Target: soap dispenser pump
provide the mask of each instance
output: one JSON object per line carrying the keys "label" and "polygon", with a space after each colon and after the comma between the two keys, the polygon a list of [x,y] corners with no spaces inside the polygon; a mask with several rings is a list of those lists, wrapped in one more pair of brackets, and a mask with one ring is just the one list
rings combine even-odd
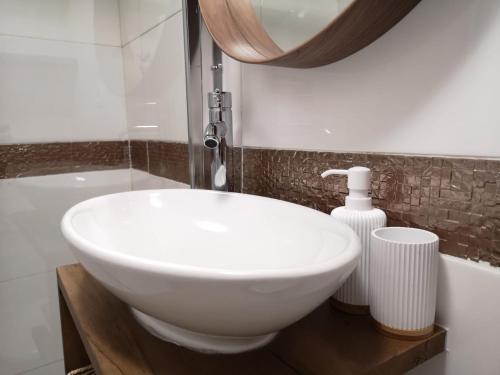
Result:
{"label": "soap dispenser pump", "polygon": [[386,226],[386,216],[383,211],[372,206],[372,200],[369,194],[371,186],[371,172],[369,168],[356,166],[347,170],[339,169],[333,169],[325,171],[320,175],[324,178],[333,175],[346,175],[349,194],[345,199],[345,206],[336,208],[331,212],[331,216],[340,221],[350,226],[357,234],[361,240],[362,250],[360,262],[358,266],[332,298],[333,305],[338,309],[342,311],[354,314],[369,314],[369,281],[370,247],[371,231],[378,228]]}

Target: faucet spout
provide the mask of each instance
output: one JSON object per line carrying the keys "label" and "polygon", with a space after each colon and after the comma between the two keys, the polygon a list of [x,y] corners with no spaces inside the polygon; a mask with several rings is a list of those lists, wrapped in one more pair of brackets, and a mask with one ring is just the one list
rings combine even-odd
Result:
{"label": "faucet spout", "polygon": [[215,149],[219,146],[221,142],[224,137],[226,124],[223,121],[218,123],[209,123],[205,129],[204,140],[204,146],[210,149]]}
{"label": "faucet spout", "polygon": [[203,140],[204,146],[212,151],[211,172],[211,185],[213,190],[227,190],[227,159],[228,147],[232,147],[232,114],[231,105],[232,107],[231,93],[227,92],[222,92],[218,89],[208,94],[209,112],[209,122],[205,129]]}

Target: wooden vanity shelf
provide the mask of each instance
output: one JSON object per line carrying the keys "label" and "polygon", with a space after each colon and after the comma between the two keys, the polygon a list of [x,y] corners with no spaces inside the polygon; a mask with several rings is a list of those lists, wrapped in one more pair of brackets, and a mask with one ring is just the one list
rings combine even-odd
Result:
{"label": "wooden vanity shelf", "polygon": [[117,374],[144,375],[157,374],[161,375],[214,374],[219,375],[290,374],[336,374],[401,374],[443,351],[445,346],[445,331],[437,326],[434,334],[427,339],[418,341],[403,341],[386,337],[376,332],[369,317],[347,315],[335,311],[328,304],[324,304],[307,317],[281,332],[273,342],[263,349],[236,355],[209,355],[197,353],[162,341],[151,335],[136,323],[126,305],[107,291],[78,264],[57,268],[65,366],[67,372],[92,364],[96,374],[113,375]]}

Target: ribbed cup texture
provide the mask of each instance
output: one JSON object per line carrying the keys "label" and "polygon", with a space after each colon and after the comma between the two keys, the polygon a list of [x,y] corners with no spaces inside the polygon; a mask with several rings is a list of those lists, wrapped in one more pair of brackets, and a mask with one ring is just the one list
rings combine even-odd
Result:
{"label": "ribbed cup texture", "polygon": [[[438,269],[438,236],[431,236],[428,242],[418,243],[404,243],[404,230],[425,232],[418,229],[406,228],[385,228],[385,234],[389,230],[399,230],[399,238],[397,242],[378,237],[377,230],[373,232],[371,243],[370,294],[370,313],[375,320],[388,327],[399,330],[408,331],[416,331],[424,329],[434,324],[436,305],[437,279]],[[415,238],[411,234],[408,238]]]}
{"label": "ribbed cup texture", "polygon": [[357,234],[361,240],[362,250],[361,258],[357,267],[342,286],[333,297],[338,301],[352,305],[365,306],[369,306],[369,279],[370,257],[370,248],[371,234],[372,230],[386,225],[386,216],[383,211],[376,209],[368,211],[362,211],[350,210],[343,207],[335,209],[331,216],[350,226]]}

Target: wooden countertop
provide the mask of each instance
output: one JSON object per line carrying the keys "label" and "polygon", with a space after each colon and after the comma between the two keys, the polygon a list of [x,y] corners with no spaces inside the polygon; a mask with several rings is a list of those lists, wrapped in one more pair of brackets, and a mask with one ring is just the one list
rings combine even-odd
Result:
{"label": "wooden countertop", "polygon": [[57,268],[66,372],[91,363],[98,374],[128,374],[137,375],[166,374],[184,375],[193,374],[277,374],[315,374],[319,375],[334,374],[401,374],[444,350],[446,332],[438,327],[430,338],[418,341],[404,341],[386,337],[376,332],[368,316],[352,316],[335,311],[326,303],[302,320],[282,331],[273,342],[266,347],[255,351],[234,355],[210,355],[197,353],[158,339],[148,333],[135,321],[126,305],[111,294],[78,264]]}

